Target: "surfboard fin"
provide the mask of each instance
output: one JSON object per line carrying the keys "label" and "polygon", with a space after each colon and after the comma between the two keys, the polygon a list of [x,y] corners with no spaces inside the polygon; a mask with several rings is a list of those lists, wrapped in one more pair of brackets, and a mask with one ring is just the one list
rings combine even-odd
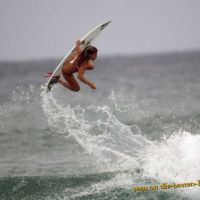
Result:
{"label": "surfboard fin", "polygon": [[54,72],[48,72],[48,73],[43,76],[45,77],[51,77],[53,73]]}

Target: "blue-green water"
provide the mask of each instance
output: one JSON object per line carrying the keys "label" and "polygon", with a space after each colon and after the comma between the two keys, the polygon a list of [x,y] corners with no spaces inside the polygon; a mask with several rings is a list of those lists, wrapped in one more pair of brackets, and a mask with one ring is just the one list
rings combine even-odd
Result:
{"label": "blue-green water", "polygon": [[40,177],[18,177],[2,178],[0,179],[1,193],[1,199],[5,199],[16,200],[21,199],[26,200],[39,199],[37,200],[49,199],[53,199],[57,200],[64,199],[80,199],[84,200],[95,199],[99,200],[104,199],[123,199],[121,200],[130,199],[189,199],[182,196],[184,195],[177,195],[176,192],[154,191],[149,192],[149,191],[141,193],[139,192],[133,192],[133,188],[124,187],[124,185],[118,185],[114,183],[117,175],[119,180],[121,174],[122,181],[125,178],[123,173],[104,173],[88,175],[77,176],[63,177],[55,176],[57,177],[50,176]]}

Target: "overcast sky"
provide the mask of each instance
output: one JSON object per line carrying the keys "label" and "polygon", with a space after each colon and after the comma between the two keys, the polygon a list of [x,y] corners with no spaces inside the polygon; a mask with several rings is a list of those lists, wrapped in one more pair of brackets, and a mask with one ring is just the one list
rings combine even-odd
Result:
{"label": "overcast sky", "polygon": [[122,54],[132,54],[151,53],[171,51],[200,50],[200,0],[15,0],[0,0],[0,60],[21,60],[63,57],[72,47],[76,39],[80,38],[97,25],[112,19],[112,22],[97,39],[94,44],[99,50],[99,55]]}

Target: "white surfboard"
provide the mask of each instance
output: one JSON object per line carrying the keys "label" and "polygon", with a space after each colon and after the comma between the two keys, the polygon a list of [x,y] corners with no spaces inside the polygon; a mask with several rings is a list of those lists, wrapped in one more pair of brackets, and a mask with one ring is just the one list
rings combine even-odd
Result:
{"label": "white surfboard", "polygon": [[[61,61],[53,72],[52,74],[45,85],[44,88],[45,91],[48,92],[51,90],[51,81],[54,76],[58,76],[59,75],[61,79],[64,79],[62,72],[62,68],[65,62],[71,61],[72,58],[73,60],[73,55],[75,52],[75,45],[69,52]],[[111,21],[109,21],[105,23],[99,25],[93,29],[83,37],[81,39],[81,48],[83,49],[87,46],[91,44],[97,37],[99,34]]]}

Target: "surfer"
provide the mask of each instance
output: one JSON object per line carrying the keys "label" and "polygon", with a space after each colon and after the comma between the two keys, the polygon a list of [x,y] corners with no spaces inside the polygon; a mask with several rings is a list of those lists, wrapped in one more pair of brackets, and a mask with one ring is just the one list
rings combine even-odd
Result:
{"label": "surfer", "polygon": [[65,62],[62,68],[63,77],[64,77],[66,81],[60,79],[60,76],[56,76],[55,79],[57,79],[54,83],[58,82],[64,86],[65,87],[73,91],[77,91],[76,92],[80,90],[80,86],[78,82],[75,78],[73,74],[77,72],[78,73],[77,78],[81,81],[86,84],[93,89],[96,89],[96,84],[91,81],[86,79],[84,75],[85,71],[86,70],[90,70],[94,69],[94,65],[93,62],[97,57],[97,48],[93,46],[90,45],[85,48],[82,51],[81,46],[82,42],[85,42],[83,41],[77,40],[76,43],[74,55],[70,61],[69,60]]}

